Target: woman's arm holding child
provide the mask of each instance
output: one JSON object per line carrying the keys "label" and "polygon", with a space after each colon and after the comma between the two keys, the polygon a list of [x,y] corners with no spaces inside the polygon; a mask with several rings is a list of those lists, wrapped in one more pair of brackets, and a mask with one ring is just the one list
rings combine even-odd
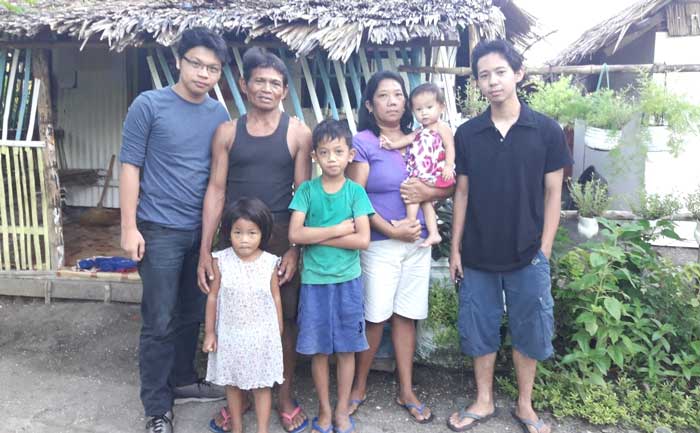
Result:
{"label": "woman's arm holding child", "polygon": [[304,225],[306,214],[299,211],[293,211],[290,221],[288,236],[289,241],[296,244],[305,245],[317,244],[331,239],[348,235],[355,232],[355,225],[352,219],[348,219],[336,225],[328,227],[307,227]]}
{"label": "woman's arm holding child", "polygon": [[205,318],[205,335],[202,348],[203,352],[215,352],[217,348],[217,338],[215,328],[217,312],[217,301],[221,283],[221,274],[218,265],[218,260],[213,258],[212,265],[214,279],[210,283],[210,290],[207,296]]}
{"label": "woman's arm holding child", "polygon": [[450,180],[454,178],[455,164],[455,148],[454,137],[451,129],[447,123],[440,121],[438,124],[438,132],[442,140],[445,151],[445,165],[442,174],[442,178],[445,180]]}
{"label": "woman's arm holding child", "polygon": [[270,286],[271,288],[271,292],[275,305],[277,314],[280,336],[283,332],[283,317],[281,297],[280,293],[279,280],[277,273],[275,268],[272,274]]}
{"label": "woman's arm holding child", "polygon": [[354,250],[357,249],[364,250],[368,248],[370,240],[370,225],[368,215],[362,215],[354,219],[355,227],[355,232],[344,236],[338,237],[321,242],[319,244],[329,246],[340,248]]}

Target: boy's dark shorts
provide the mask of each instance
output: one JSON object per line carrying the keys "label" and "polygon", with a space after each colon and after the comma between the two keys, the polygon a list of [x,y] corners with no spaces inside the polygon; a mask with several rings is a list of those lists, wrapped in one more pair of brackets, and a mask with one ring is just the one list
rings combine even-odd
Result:
{"label": "boy's dark shorts", "polygon": [[[300,283],[300,274],[301,270],[298,261],[297,266],[297,270],[291,280],[280,287],[280,294],[282,303],[283,317],[286,320],[296,320],[299,297]],[[278,223],[276,222],[273,227],[272,233],[266,249],[266,251],[281,258],[288,250],[290,246],[288,239],[288,223]],[[301,251],[299,257],[301,259]]]}
{"label": "boy's dark shorts", "polygon": [[549,262],[540,250],[529,265],[519,270],[508,272],[488,272],[465,267],[463,280],[459,292],[459,308],[458,325],[463,353],[472,356],[480,356],[497,352],[500,346],[500,328],[504,310],[503,301],[503,293],[505,293],[509,327],[513,348],[531,359],[544,360],[553,354],[552,340],[554,327],[553,308],[553,299],[551,295],[551,282]]}
{"label": "boy's dark shorts", "polygon": [[340,283],[318,284],[302,284],[297,324],[299,329],[296,352],[307,355],[359,352],[369,349],[365,333],[365,323],[363,303],[363,286],[361,276],[352,280]]}

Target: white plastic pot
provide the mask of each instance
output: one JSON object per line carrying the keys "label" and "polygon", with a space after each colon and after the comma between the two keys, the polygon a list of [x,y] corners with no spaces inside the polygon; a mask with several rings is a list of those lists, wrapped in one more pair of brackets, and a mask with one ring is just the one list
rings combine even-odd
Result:
{"label": "white plastic pot", "polygon": [[616,131],[587,126],[584,137],[584,141],[587,146],[592,149],[605,151],[609,151],[618,146],[621,136],[621,131]]}
{"label": "white plastic pot", "polygon": [[599,230],[599,226],[598,221],[596,217],[588,217],[578,216],[578,223],[577,227],[578,233],[588,239],[589,239],[596,235]]}
{"label": "white plastic pot", "polygon": [[647,150],[650,152],[659,152],[668,151],[669,149],[668,145],[670,138],[671,133],[667,126],[649,126],[648,129],[650,137]]}

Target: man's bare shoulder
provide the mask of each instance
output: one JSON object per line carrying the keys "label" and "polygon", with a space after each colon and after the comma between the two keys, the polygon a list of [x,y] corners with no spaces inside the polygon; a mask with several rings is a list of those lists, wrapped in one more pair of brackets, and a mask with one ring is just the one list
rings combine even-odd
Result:
{"label": "man's bare shoulder", "polygon": [[289,127],[293,130],[295,134],[300,134],[300,133],[308,135],[310,138],[311,134],[311,129],[303,122],[297,118],[290,116],[290,120]]}

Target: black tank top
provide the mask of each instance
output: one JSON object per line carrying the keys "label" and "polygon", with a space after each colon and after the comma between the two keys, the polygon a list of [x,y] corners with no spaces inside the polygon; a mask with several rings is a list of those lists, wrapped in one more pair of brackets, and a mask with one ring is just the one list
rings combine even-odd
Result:
{"label": "black tank top", "polygon": [[289,125],[289,115],[282,112],[277,129],[270,135],[261,137],[251,136],[246,128],[247,118],[246,114],[239,118],[237,122],[235,140],[229,154],[229,162],[226,191],[226,206],[230,206],[237,199],[243,197],[255,197],[261,199],[272,211],[276,221],[288,220],[289,216],[288,207],[291,201],[294,178],[294,161],[291,156],[287,142],[287,133]]}

